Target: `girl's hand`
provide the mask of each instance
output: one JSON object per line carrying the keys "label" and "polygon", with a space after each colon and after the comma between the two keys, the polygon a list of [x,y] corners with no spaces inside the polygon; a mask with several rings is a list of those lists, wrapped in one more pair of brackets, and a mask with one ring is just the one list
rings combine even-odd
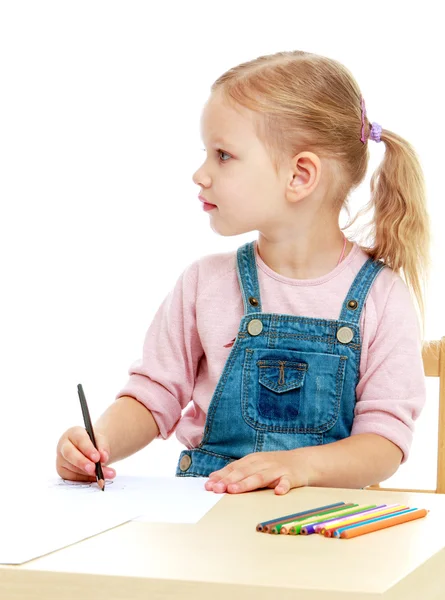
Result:
{"label": "girl's hand", "polygon": [[275,488],[275,494],[286,494],[291,488],[309,485],[309,476],[307,468],[295,449],[290,451],[260,452],[249,454],[242,458],[229,464],[222,469],[211,473],[205,485],[205,489],[219,493],[240,493],[266,487]]}
{"label": "girl's hand", "polygon": [[[95,449],[85,429],[79,426],[68,429],[61,437],[58,443],[57,448],[56,468],[58,475],[64,479],[78,481],[96,481],[95,470],[95,463],[100,460],[103,467],[108,462],[110,455],[110,450],[107,438],[102,434],[95,430],[95,438],[99,451]],[[115,477],[116,473],[114,469],[108,468],[103,468],[103,474],[106,479],[111,479]]]}

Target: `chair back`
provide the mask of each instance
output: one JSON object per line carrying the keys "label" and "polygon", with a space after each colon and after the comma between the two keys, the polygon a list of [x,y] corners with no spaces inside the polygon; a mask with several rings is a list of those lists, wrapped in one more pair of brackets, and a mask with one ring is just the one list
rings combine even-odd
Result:
{"label": "chair back", "polygon": [[435,490],[426,490],[395,488],[388,488],[382,487],[378,484],[370,486],[368,489],[376,489],[384,491],[428,492],[439,493],[445,494],[445,336],[438,340],[424,342],[422,353],[425,377],[439,377],[438,431],[437,464],[437,481]]}
{"label": "chair back", "polygon": [[425,343],[422,352],[425,375],[428,377],[439,377],[439,396],[438,419],[438,438],[437,461],[437,480],[436,493],[445,493],[445,336],[441,340],[428,342]]}

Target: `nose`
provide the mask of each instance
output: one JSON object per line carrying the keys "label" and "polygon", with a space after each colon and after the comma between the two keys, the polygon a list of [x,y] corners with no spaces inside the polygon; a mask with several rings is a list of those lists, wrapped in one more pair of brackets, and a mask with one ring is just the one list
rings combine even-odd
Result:
{"label": "nose", "polygon": [[192,177],[193,181],[195,184],[204,188],[209,187],[209,186],[211,182],[210,177],[206,174],[204,169],[204,165],[200,166],[195,172]]}

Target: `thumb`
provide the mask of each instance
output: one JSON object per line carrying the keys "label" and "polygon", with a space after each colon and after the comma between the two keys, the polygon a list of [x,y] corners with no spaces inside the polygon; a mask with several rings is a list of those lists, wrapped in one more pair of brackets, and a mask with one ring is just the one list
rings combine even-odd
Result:
{"label": "thumb", "polygon": [[275,494],[279,495],[283,495],[287,493],[288,493],[291,488],[291,486],[290,479],[286,476],[284,476],[279,479],[277,486],[275,488]]}

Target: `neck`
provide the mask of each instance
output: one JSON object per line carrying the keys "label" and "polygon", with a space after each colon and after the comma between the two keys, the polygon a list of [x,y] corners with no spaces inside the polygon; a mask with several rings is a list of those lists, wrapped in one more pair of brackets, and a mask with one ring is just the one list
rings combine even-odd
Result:
{"label": "neck", "polygon": [[[257,242],[257,246],[260,257],[267,266],[277,273],[293,279],[315,279],[323,276],[335,269],[342,254],[344,243],[344,235],[338,227],[330,232],[325,231],[321,236],[319,232],[315,236],[307,235],[293,236],[288,238],[271,239],[260,233]],[[348,255],[353,245],[348,239],[342,259]]]}

